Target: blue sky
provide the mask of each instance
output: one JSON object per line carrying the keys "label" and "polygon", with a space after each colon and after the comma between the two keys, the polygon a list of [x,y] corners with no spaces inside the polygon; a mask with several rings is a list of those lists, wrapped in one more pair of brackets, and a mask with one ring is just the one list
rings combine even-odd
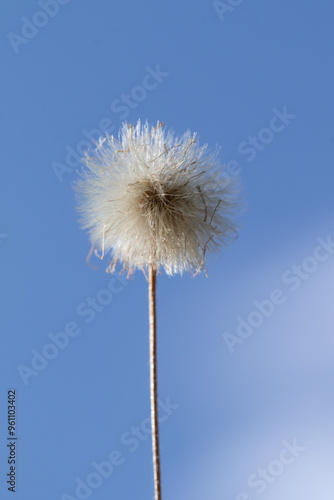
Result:
{"label": "blue sky", "polygon": [[[2,5],[0,50],[3,70],[0,115],[3,169],[0,190],[1,318],[0,497],[11,498],[7,485],[7,390],[17,390],[17,500],[33,500],[78,498],[105,499],[153,498],[151,446],[146,420],[150,413],[148,350],[147,283],[139,272],[128,282],[105,273],[103,262],[97,272],[84,263],[90,247],[87,236],[79,228],[72,186],[88,136],[118,131],[123,118],[134,124],[139,118],[155,124],[158,119],[180,134],[188,129],[199,134],[200,142],[221,147],[220,160],[241,176],[246,209],[239,220],[241,228],[238,242],[208,260],[208,276],[158,277],[158,345],[163,499],[253,500],[260,496],[268,500],[325,498],[332,490],[333,448],[333,280],[334,276],[333,185],[334,136],[333,67],[333,3],[259,1],[193,2],[137,2],[20,0]],[[105,461],[114,461],[113,469],[104,468],[105,478],[95,468]],[[78,478],[86,485],[76,492]]]}

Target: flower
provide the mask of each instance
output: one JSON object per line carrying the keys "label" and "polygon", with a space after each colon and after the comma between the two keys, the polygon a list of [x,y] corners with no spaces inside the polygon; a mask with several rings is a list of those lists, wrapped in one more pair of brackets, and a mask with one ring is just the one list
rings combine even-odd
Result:
{"label": "flower", "polygon": [[208,152],[207,145],[199,146],[195,135],[187,132],[180,138],[176,137],[159,122],[155,128],[138,121],[137,126],[123,124],[119,134],[119,140],[112,136],[108,136],[99,142],[93,155],[87,155],[83,160],[85,168],[75,186],[78,196],[78,208],[82,215],[81,220],[84,229],[89,229],[92,246],[97,251],[111,254],[112,260],[108,269],[111,273],[119,261],[130,273],[137,268],[144,270],[150,263],[156,271],[162,268],[170,275],[195,269],[196,274],[205,268],[205,257],[207,252],[227,243],[236,232],[233,216],[238,204],[236,184],[227,176],[217,160],[217,152]]}

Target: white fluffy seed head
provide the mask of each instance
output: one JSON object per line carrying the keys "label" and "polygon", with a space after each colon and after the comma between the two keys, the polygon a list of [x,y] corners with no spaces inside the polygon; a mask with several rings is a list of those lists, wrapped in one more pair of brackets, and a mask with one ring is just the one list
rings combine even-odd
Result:
{"label": "white fluffy seed head", "polygon": [[81,220],[83,228],[89,229],[92,244],[97,251],[111,254],[112,261],[108,269],[112,271],[118,261],[131,272],[137,268],[144,269],[150,263],[156,270],[162,268],[170,275],[187,270],[205,270],[205,253],[227,243],[236,232],[233,216],[238,205],[236,185],[223,171],[217,160],[217,153],[209,153],[206,146],[199,147],[195,136],[187,132],[180,139],[165,130],[161,123],[151,128],[139,121],[135,127],[123,124],[118,140],[110,135],[99,143],[92,156],[86,156],[83,162],[86,166],[75,186],[79,201],[78,208],[82,215]]}

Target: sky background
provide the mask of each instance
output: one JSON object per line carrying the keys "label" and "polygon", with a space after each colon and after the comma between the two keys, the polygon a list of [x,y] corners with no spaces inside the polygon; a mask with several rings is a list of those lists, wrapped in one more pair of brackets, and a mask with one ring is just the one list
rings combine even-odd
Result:
{"label": "sky background", "polygon": [[[146,426],[150,411],[148,349],[147,284],[140,271],[127,283],[104,272],[107,262],[93,261],[100,269],[95,271],[84,262],[90,248],[87,235],[79,228],[73,189],[86,139],[84,132],[105,127],[117,134],[123,118],[134,124],[139,118],[153,124],[160,120],[180,135],[188,129],[199,134],[200,143],[221,147],[220,160],[239,169],[246,209],[239,219],[241,235],[235,244],[208,260],[208,276],[158,278],[158,326],[159,396],[166,408],[161,407],[161,451],[163,500],[283,500],[326,498],[333,492],[334,438],[333,426],[334,342],[334,253],[330,245],[333,230],[334,137],[333,2],[259,0],[221,3],[219,8],[204,0],[135,1],[79,0],[46,3],[41,15],[43,1],[21,0],[1,4],[1,99],[0,110],[2,173],[0,187],[1,324],[0,441],[0,499],[13,498],[7,490],[7,390],[17,390],[17,500],[154,499],[150,436],[145,432],[129,439],[136,426]],[[92,464],[107,461],[114,449],[121,453],[110,477],[99,479]],[[269,317],[257,314],[254,302],[266,300],[279,289],[282,303],[274,306]],[[66,329],[74,334],[63,349],[48,346],[50,337]],[[237,324],[250,318],[259,324],[245,338],[237,337]],[[53,358],[39,364],[39,370],[30,373],[34,355],[43,351]],[[330,246],[315,253],[322,261],[313,260],[319,237]],[[94,487],[76,492],[77,478]],[[98,312],[88,306],[89,298],[99,298]],[[267,469],[267,479],[259,485],[259,469]],[[287,444],[298,451],[282,453]],[[272,118],[285,112],[283,123]],[[301,278],[292,277],[299,265]],[[248,150],[255,139],[258,149]],[[130,94],[130,104],[120,102]]]}

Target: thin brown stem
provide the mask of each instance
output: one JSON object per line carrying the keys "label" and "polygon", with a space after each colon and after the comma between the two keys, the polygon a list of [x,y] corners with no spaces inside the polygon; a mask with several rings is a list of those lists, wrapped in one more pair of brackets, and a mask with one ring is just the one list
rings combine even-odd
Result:
{"label": "thin brown stem", "polygon": [[150,387],[151,409],[152,444],[155,494],[155,500],[161,500],[160,460],[159,443],[158,414],[157,374],[157,353],[156,330],[156,271],[150,263],[149,268],[149,315],[150,337]]}

